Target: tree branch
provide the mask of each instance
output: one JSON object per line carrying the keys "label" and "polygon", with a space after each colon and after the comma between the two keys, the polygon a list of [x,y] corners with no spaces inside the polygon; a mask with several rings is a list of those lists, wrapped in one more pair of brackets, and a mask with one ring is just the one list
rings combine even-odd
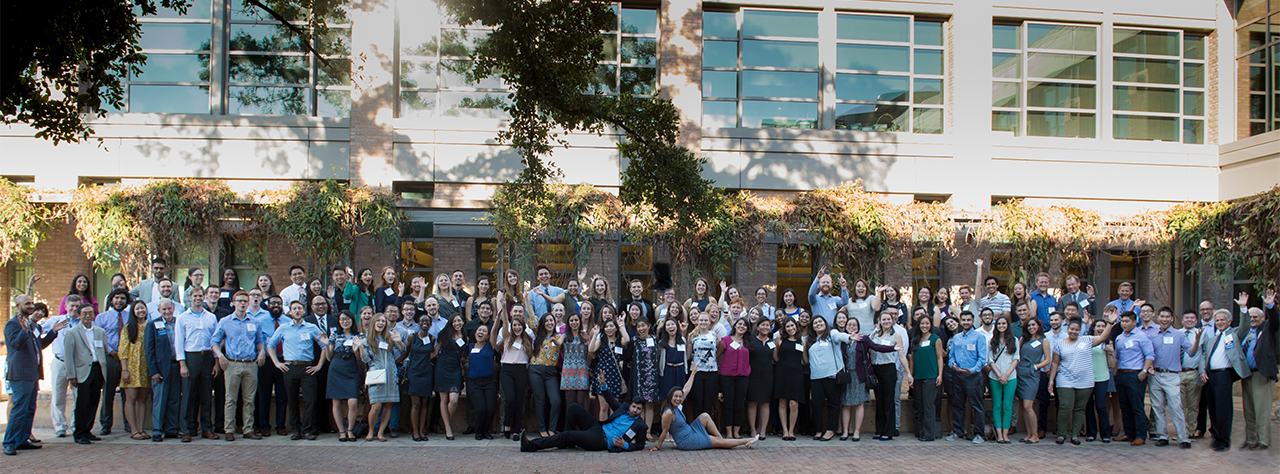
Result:
{"label": "tree branch", "polygon": [[303,39],[302,44],[307,51],[317,58],[327,67],[331,65],[328,59],[319,54],[317,50],[313,48],[311,36],[285,18],[279,13],[264,4],[259,0],[242,0],[247,4],[255,6],[261,9],[277,20],[277,22],[289,29],[296,35]]}

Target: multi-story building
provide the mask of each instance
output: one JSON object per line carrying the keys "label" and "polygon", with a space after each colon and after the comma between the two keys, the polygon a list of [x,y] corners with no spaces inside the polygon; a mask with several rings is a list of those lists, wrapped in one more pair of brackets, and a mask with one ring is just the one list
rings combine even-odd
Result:
{"label": "multi-story building", "polygon": [[[606,32],[599,94],[654,94],[671,99],[682,115],[681,143],[709,160],[703,174],[726,188],[782,195],[860,179],[868,189],[898,200],[945,201],[970,216],[1013,197],[1040,205],[1064,203],[1116,216],[1192,201],[1231,199],[1267,190],[1280,179],[1280,0],[1078,1],[753,1],[668,0],[617,4],[618,26]],[[394,264],[413,274],[463,269],[470,279],[501,269],[491,229],[479,222],[496,187],[521,171],[518,153],[495,142],[507,90],[500,80],[467,81],[470,48],[485,35],[484,29],[455,27],[427,0],[370,0],[331,16],[322,59],[310,56],[282,27],[230,0],[196,0],[188,14],[145,17],[141,44],[149,58],[142,74],[129,77],[124,108],[93,123],[103,144],[53,145],[19,126],[0,129],[0,176],[50,189],[171,177],[222,179],[241,192],[330,178],[396,190],[412,221],[398,254],[359,244],[353,266]],[[1055,274],[1082,273],[1106,299],[1121,281],[1137,282],[1138,295],[1180,307],[1206,297],[1226,307],[1229,291],[1201,277],[1155,278],[1153,273],[1185,274],[1135,252],[1103,252],[1087,268],[1054,268]],[[19,287],[31,271],[42,275],[38,296],[56,302],[76,273],[97,274],[95,288],[104,290],[109,271],[95,270],[80,250],[72,225],[62,225],[29,258],[6,265],[0,287]],[[171,268],[240,267],[243,280],[268,271],[280,282],[297,258],[283,243],[216,240],[189,250]],[[782,288],[805,288],[822,259],[785,242],[768,241],[758,261],[721,270],[720,277],[747,287],[766,286],[772,300]],[[616,190],[623,163],[614,149],[615,136],[572,135],[572,147],[554,153],[566,181]],[[971,284],[975,255],[925,251],[914,255],[911,269],[889,270],[888,281],[903,286]],[[592,254],[589,269],[613,279],[648,277],[652,262],[665,260],[665,249],[605,239]],[[542,258],[567,274],[575,264],[551,244]]]}

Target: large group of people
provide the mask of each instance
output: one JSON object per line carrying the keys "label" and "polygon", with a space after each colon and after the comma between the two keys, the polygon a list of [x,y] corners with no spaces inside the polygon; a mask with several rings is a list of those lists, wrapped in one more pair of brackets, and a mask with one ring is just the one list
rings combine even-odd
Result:
{"label": "large group of people", "polygon": [[[1016,281],[1004,295],[998,278],[983,275],[980,259],[974,286],[919,288],[904,302],[905,289],[847,280],[820,268],[802,301],[794,289],[779,288],[781,302],[772,306],[767,288],[753,288],[754,305],[734,286],[719,281],[720,296],[713,297],[711,281],[696,279],[691,296],[680,302],[673,288],[651,288],[657,301],[648,300],[641,280],[626,281],[627,296],[615,298],[605,277],[580,272],[563,288],[551,285],[552,270],[538,266],[531,286],[513,269],[469,283],[463,270],[404,280],[396,268],[332,268],[328,284],[296,264],[288,271],[289,285],[279,290],[267,273],[245,288],[234,268],[222,269],[218,285],[205,286],[203,270],[191,268],[180,286],[170,278],[166,261],[154,259],[149,278],[130,288],[124,275],[115,275],[106,298],[96,299],[87,276],[77,275],[55,309],[21,294],[5,330],[12,404],[3,444],[6,455],[42,446],[31,430],[45,347],[52,346],[53,397],[50,410],[56,436],[89,445],[121,426],[133,440],[260,439],[274,435],[307,441],[332,432],[342,442],[383,441],[404,433],[421,442],[434,432],[454,441],[461,394],[470,405],[462,435],[518,441],[522,451],[572,447],[613,452],[661,449],[668,440],[684,450],[746,446],[767,438],[861,441],[866,405],[873,402],[875,440],[900,437],[903,390],[909,390],[908,407],[916,439],[1010,443],[1022,417],[1022,443],[1124,442],[1188,447],[1207,433],[1214,451],[1230,449],[1233,383],[1242,383],[1246,433],[1241,449],[1266,449],[1271,442],[1269,414],[1277,375],[1276,340],[1280,325],[1273,287],[1265,290],[1260,307],[1250,307],[1247,293],[1235,300],[1238,310],[1217,309],[1208,301],[1181,314],[1133,298],[1132,284],[1120,284],[1118,300],[1098,305],[1092,288],[1073,275],[1064,280],[1066,291],[1051,291],[1047,273],[1034,277],[1034,291]],[[115,394],[122,398],[122,426],[114,423]],[[941,426],[944,398],[950,406],[950,427]],[[1056,428],[1047,426],[1049,411],[1056,403]],[[408,426],[402,428],[402,403],[408,403]],[[525,411],[534,413],[526,433]]]}

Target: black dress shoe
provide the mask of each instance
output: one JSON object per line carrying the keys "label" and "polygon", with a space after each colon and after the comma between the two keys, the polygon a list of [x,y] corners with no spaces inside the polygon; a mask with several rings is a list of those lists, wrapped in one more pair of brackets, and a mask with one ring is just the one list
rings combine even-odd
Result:
{"label": "black dress shoe", "polygon": [[84,438],[78,438],[74,441],[78,444],[87,445],[92,444],[92,440],[91,442],[90,439]]}
{"label": "black dress shoe", "polygon": [[482,433],[476,433],[475,432],[474,437],[476,440],[483,440],[484,438],[484,434]]}
{"label": "black dress shoe", "polygon": [[90,433],[86,435],[86,438],[91,441],[101,441],[101,438],[91,433]]}
{"label": "black dress shoe", "polygon": [[163,442],[164,438],[164,435],[163,435],[155,434],[157,435],[152,435],[151,440],[154,442]]}
{"label": "black dress shoe", "polygon": [[17,454],[17,453],[15,448],[6,446],[5,448],[4,446],[4,454],[12,456]]}
{"label": "black dress shoe", "polygon": [[104,428],[100,430],[100,435],[104,436],[112,434],[110,428]]}
{"label": "black dress shoe", "polygon": [[461,434],[466,435],[475,434],[476,430],[472,427],[468,427],[468,428],[461,433]]}
{"label": "black dress shoe", "polygon": [[487,432],[483,435],[485,439],[489,439],[490,440],[494,439],[494,437],[492,433]]}
{"label": "black dress shoe", "polygon": [[32,443],[28,442],[24,442],[16,447],[17,450],[35,450],[42,449],[42,446]]}
{"label": "black dress shoe", "polygon": [[1183,449],[1190,449],[1191,447],[1191,443],[1187,441],[1182,441],[1180,444],[1180,448]]}
{"label": "black dress shoe", "polygon": [[1158,439],[1160,440],[1156,440],[1155,445],[1158,446],[1167,446],[1170,442],[1166,439]]}
{"label": "black dress shoe", "polygon": [[294,433],[290,436],[290,440],[296,441],[302,439],[302,437],[301,433]]}

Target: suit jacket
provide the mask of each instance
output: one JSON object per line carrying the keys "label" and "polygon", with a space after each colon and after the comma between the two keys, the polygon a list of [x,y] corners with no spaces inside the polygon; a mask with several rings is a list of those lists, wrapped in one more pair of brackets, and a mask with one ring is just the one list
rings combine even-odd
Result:
{"label": "suit jacket", "polygon": [[[72,327],[65,329],[64,342],[64,354],[65,366],[68,371],[68,375],[79,383],[88,379],[94,361],[93,356],[93,349],[89,344],[85,337],[87,329],[81,324],[77,324]],[[91,331],[93,341],[103,341],[100,357],[107,358],[105,342],[106,336],[105,330],[100,327],[94,326]],[[106,364],[100,364],[100,369],[104,378],[106,378]]]}
{"label": "suit jacket", "polygon": [[642,307],[642,316],[646,317],[650,323],[651,326],[656,323],[657,317],[656,311],[654,305],[648,300],[643,298],[635,299],[629,296],[627,298],[620,301],[616,308],[616,314],[622,315],[627,314],[629,306],[633,301],[639,303]]}
{"label": "suit jacket", "polygon": [[145,357],[149,376],[159,375],[166,380],[179,375],[177,371],[173,370],[177,365],[177,361],[171,333],[174,329],[174,325],[170,323],[165,323],[165,329],[158,329],[156,323],[164,320],[159,320],[148,322],[145,331]]}
{"label": "suit jacket", "polygon": [[[1276,380],[1278,371],[1276,350],[1277,340],[1277,333],[1280,329],[1280,310],[1276,307],[1263,310],[1266,317],[1254,348],[1255,354],[1255,361],[1257,365],[1259,374],[1266,378]],[[1243,327],[1248,323],[1242,323]]]}
{"label": "suit jacket", "polygon": [[147,279],[142,281],[136,286],[128,291],[134,300],[140,300],[146,303],[150,304],[152,300],[152,291],[156,289],[155,280],[153,279]]}
{"label": "suit jacket", "polygon": [[[43,378],[41,355],[42,349],[48,346],[58,335],[52,331],[40,337],[35,336],[31,330],[23,330],[16,316],[7,322],[4,329],[5,340],[8,347],[8,371],[5,379],[15,381],[37,381]],[[38,328],[39,324],[29,321],[29,326]]]}
{"label": "suit jacket", "polygon": [[[609,451],[639,451],[644,449],[648,428],[642,417],[638,417],[629,428],[631,432],[635,434],[632,438],[626,440],[629,445],[626,449],[619,448],[613,445],[611,441],[606,440]],[[628,414],[630,405],[626,403],[622,403],[615,399],[607,389],[602,391],[606,400],[613,412],[605,421],[601,423],[602,426],[610,424],[619,417]]]}
{"label": "suit jacket", "polygon": [[[339,330],[338,322],[338,318],[336,314],[330,314],[323,316],[325,324],[321,324],[320,319],[313,314],[304,317],[304,322],[310,323],[316,325],[326,337],[330,338],[334,337]],[[313,342],[313,353],[316,357],[312,360],[317,362],[322,355],[323,347],[317,342]],[[327,370],[327,365],[321,370]]]}
{"label": "suit jacket", "polygon": [[1248,366],[1243,347],[1244,338],[1248,334],[1250,327],[1247,323],[1243,323],[1238,326],[1219,332],[1212,337],[1202,338],[1200,352],[1203,356],[1200,363],[1200,373],[1204,374],[1208,372],[1213,352],[1221,338],[1231,334],[1233,340],[1230,348],[1225,348],[1227,359],[1239,378],[1249,377],[1251,371]]}

